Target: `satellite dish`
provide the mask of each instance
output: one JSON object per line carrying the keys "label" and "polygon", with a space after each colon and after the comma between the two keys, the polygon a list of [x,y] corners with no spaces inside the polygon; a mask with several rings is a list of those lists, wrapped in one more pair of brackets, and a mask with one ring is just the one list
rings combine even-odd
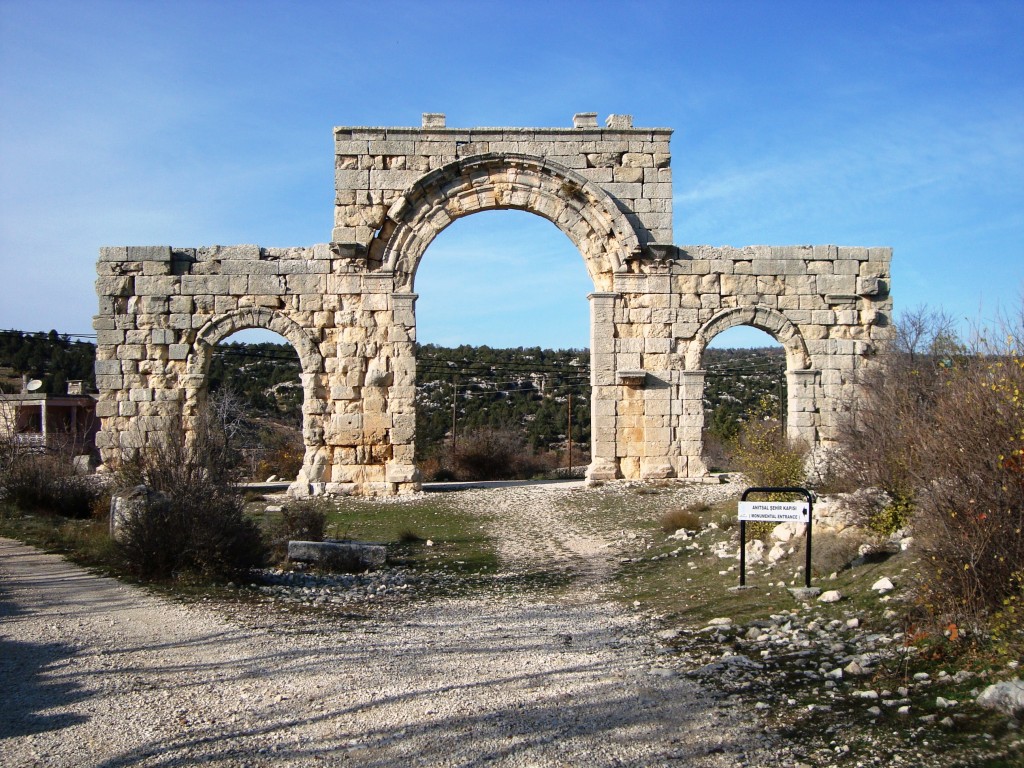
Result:
{"label": "satellite dish", "polygon": [[26,386],[26,390],[30,392],[34,392],[38,390],[42,387],[43,383],[40,379],[31,379]]}

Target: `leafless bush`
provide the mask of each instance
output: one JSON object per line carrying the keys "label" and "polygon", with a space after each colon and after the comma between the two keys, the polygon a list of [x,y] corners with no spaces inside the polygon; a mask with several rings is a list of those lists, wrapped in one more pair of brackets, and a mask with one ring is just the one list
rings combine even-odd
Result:
{"label": "leafless bush", "polygon": [[926,428],[922,432],[919,445],[929,460],[916,469],[917,490],[916,533],[921,544],[929,577],[924,591],[930,607],[951,620],[972,620],[998,610],[1005,600],[1020,594],[1024,585],[1024,371],[1024,358],[1016,349],[996,356],[978,356],[944,375],[944,383]]}
{"label": "leafless bush", "polygon": [[22,511],[52,513],[74,518],[88,518],[92,513],[92,506],[100,491],[100,486],[90,478],[77,473],[72,462],[72,457],[61,454],[47,454],[23,452],[15,457],[4,469],[0,477],[0,497]]}
{"label": "leafless bush", "polygon": [[[861,545],[867,542],[866,538],[854,536],[846,532],[840,534],[829,532],[820,532],[813,535],[812,554],[812,570],[815,576],[824,577],[848,567],[859,556]],[[802,537],[797,542],[798,546],[793,556],[794,562],[801,562],[805,555],[806,538]]]}
{"label": "leafless bush", "polygon": [[932,413],[943,382],[942,372],[963,354],[954,334],[952,320],[945,314],[925,309],[918,309],[905,314],[897,324],[894,342],[882,351],[876,365],[869,367],[858,383],[861,394],[853,410],[840,428],[841,458],[849,477],[860,487],[881,489],[890,495],[896,505],[906,504],[913,498],[920,468],[929,461],[920,439]]}
{"label": "leafless bush", "polygon": [[229,443],[212,414],[206,413],[200,419],[190,441],[172,431],[161,445],[152,447],[123,462],[118,471],[119,486],[129,488],[141,485],[148,490],[135,510],[121,520],[118,535],[118,548],[127,569],[143,579],[164,579],[186,573],[208,578],[224,578],[259,563],[263,557],[264,547],[257,525],[243,514],[244,499],[235,482],[230,463],[226,459]]}
{"label": "leafless bush", "polygon": [[882,488],[893,497],[892,515],[912,521],[915,536],[924,554],[921,593],[926,606],[941,621],[983,623],[1007,601],[1021,594],[1024,573],[1024,378],[1024,359],[1020,345],[1024,324],[1019,320],[1003,329],[1001,342],[979,341],[969,346],[957,342],[944,315],[919,311],[911,315],[892,348],[884,353],[881,366],[864,381],[861,402],[843,430],[844,456],[859,482]]}
{"label": "leafless bush", "polygon": [[284,560],[287,555],[287,545],[289,541],[323,541],[326,529],[328,504],[320,499],[305,499],[290,502],[283,507],[280,518],[271,528],[271,537],[272,557],[276,560]]}
{"label": "leafless bush", "polygon": [[438,458],[440,466],[439,470],[447,469],[455,480],[492,480],[529,478],[554,468],[555,455],[541,456],[534,453],[521,435],[511,430],[490,428],[482,428],[470,431],[461,436],[455,448],[447,447]]}
{"label": "leafless bush", "polygon": [[0,438],[0,499],[23,511],[57,514],[74,518],[86,518],[92,515],[92,505],[102,491],[102,486],[93,479],[80,474],[75,468],[74,459],[78,446],[71,441],[48,452],[27,447],[18,442],[13,423],[5,423],[11,416],[5,409],[0,415],[5,421],[2,432],[8,436]]}

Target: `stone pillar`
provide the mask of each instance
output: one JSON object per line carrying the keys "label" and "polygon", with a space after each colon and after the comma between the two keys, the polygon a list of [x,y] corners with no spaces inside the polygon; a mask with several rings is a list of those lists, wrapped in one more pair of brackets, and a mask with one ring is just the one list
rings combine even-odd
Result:
{"label": "stone pillar", "polygon": [[417,293],[395,293],[391,295],[392,313],[392,324],[388,331],[392,352],[391,367],[392,379],[390,396],[388,402],[391,418],[391,430],[390,434],[392,454],[386,468],[386,482],[396,485],[398,492],[420,490],[420,476],[415,463],[415,401],[416,371],[415,348],[415,305]]}
{"label": "stone pillar", "polygon": [[810,447],[817,445],[819,421],[817,392],[819,387],[820,373],[815,370],[791,370],[786,372],[787,380],[787,438],[792,442],[801,442]]}
{"label": "stone pillar", "polygon": [[672,390],[671,383],[649,372],[645,378],[644,397],[644,426],[643,451],[640,460],[640,479],[664,479],[672,477],[676,474],[671,455],[674,451],[672,446],[670,422],[671,416]]}
{"label": "stone pillar", "polygon": [[591,380],[592,392],[591,415],[591,450],[592,460],[587,472],[587,479],[591,481],[612,480],[618,476],[617,453],[616,449],[617,391],[615,369],[616,364],[615,307],[620,294],[612,292],[589,293],[591,312]]}
{"label": "stone pillar", "polygon": [[705,370],[681,371],[680,380],[680,398],[681,414],[679,420],[677,440],[681,456],[679,472],[680,476],[695,478],[706,475],[707,471],[702,454],[703,443],[702,434],[704,423],[704,409],[703,400],[705,380]]}

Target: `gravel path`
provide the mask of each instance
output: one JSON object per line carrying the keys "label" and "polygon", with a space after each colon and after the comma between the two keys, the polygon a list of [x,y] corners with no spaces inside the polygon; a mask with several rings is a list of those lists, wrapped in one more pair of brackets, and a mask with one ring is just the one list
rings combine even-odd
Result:
{"label": "gravel path", "polygon": [[[500,554],[511,569],[544,558],[568,559],[583,576],[566,596],[557,598],[452,598],[404,608],[375,620],[341,624],[326,619],[301,632],[275,633],[272,621],[246,626],[211,608],[176,603],[110,579],[90,575],[58,558],[0,538],[0,683],[5,704],[0,713],[0,764],[7,766],[243,765],[462,766],[725,766],[774,764],[769,750],[757,748],[757,729],[741,713],[691,682],[659,668],[641,618],[598,596],[613,561],[608,542],[552,512],[552,494],[569,493],[569,485],[461,492],[459,502],[502,510]],[[528,538],[545,543],[539,550],[523,545]]]}

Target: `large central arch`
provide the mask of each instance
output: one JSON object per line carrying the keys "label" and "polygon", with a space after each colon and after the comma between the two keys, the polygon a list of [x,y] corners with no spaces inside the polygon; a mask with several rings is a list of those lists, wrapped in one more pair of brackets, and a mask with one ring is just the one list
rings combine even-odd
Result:
{"label": "large central arch", "polygon": [[626,260],[640,253],[640,244],[635,231],[610,195],[595,184],[569,169],[549,160],[513,153],[496,153],[467,158],[451,163],[424,176],[398,197],[388,210],[385,222],[370,245],[369,260],[395,275],[396,291],[411,291],[419,262],[430,243],[454,220],[479,211],[513,209],[531,212],[549,220],[571,239],[581,254],[597,291],[612,290],[612,274],[623,271]]}

